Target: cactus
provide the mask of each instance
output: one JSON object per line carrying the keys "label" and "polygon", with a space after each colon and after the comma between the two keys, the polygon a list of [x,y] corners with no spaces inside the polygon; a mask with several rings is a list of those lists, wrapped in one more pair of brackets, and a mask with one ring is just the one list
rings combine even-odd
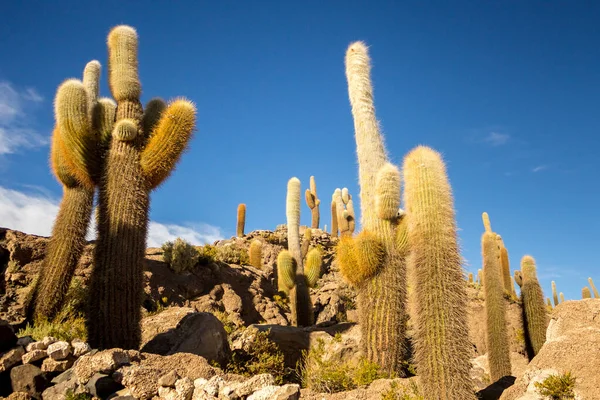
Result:
{"label": "cactus", "polygon": [[[452,191],[441,155],[432,149],[424,146],[418,146],[405,157],[403,167],[405,183],[404,199],[408,220],[408,238],[411,255],[409,259],[409,270],[414,274],[416,298],[415,357],[417,372],[421,380],[423,392],[433,399],[475,399],[474,390],[469,377],[471,348],[468,332],[467,315],[467,295],[458,245]],[[484,289],[488,284],[484,269]]]}
{"label": "cactus", "polygon": [[243,237],[244,235],[245,226],[246,208],[246,204],[242,203],[238,205],[237,212],[237,226],[236,233],[237,237]]}
{"label": "cactus", "polygon": [[523,283],[522,275],[521,271],[517,270],[514,274],[514,279],[515,281],[519,286],[521,289],[523,285]]}
{"label": "cactus", "polygon": [[255,239],[250,243],[249,252],[249,257],[251,265],[258,269],[262,269],[262,243],[259,239]]}
{"label": "cactus", "polygon": [[292,325],[297,326],[310,326],[313,322],[313,317],[312,306],[303,266],[299,233],[300,215],[300,191],[301,185],[298,178],[294,177],[288,181],[287,189],[286,204],[287,227],[288,233],[288,249],[295,261],[296,265],[296,271],[295,286],[289,290],[290,306],[292,313]]}
{"label": "cactus", "polygon": [[471,285],[472,284],[474,283],[473,278],[473,273],[469,273],[468,276],[468,281]]}
{"label": "cactus", "polygon": [[317,196],[316,188],[316,184],[314,176],[310,176],[310,189],[306,189],[305,196],[307,204],[311,210],[311,228],[315,229],[319,229],[319,224],[320,218],[319,209],[320,201]]}
{"label": "cactus", "polygon": [[295,284],[296,274],[296,261],[288,250],[282,250],[278,255],[277,261],[278,283],[278,290],[287,294],[289,294],[289,291],[294,288]]}
{"label": "cactus", "polygon": [[560,303],[563,303],[565,300],[563,292],[561,292],[559,293]]}
{"label": "cactus", "polygon": [[589,299],[591,298],[591,294],[590,290],[587,286],[582,288],[582,299]]}
{"label": "cactus", "polygon": [[477,278],[477,282],[480,284],[478,285],[483,285],[482,269],[478,269]]}
{"label": "cactus", "polygon": [[331,211],[331,236],[334,237],[338,237],[338,225],[337,206],[335,200],[335,192],[333,196],[332,194]]}
{"label": "cactus", "polygon": [[491,380],[494,382],[503,377],[511,374],[510,352],[508,339],[506,315],[506,306],[503,295],[505,290],[502,273],[502,265],[500,253],[501,247],[501,242],[493,232],[487,231],[482,235],[482,251],[484,282],[484,291],[487,327],[487,346]]}
{"label": "cactus", "polygon": [[[338,217],[338,225],[343,237],[338,244],[337,257],[340,268],[346,280],[354,282],[358,293],[359,324],[362,331],[361,349],[368,360],[380,365],[385,372],[402,375],[405,355],[406,305],[406,262],[407,244],[405,239],[406,219],[398,214],[398,207],[393,210],[381,208],[400,203],[400,173],[397,168],[388,162],[382,136],[379,131],[373,104],[369,59],[366,46],[361,41],[350,45],[346,54],[345,62],[348,91],[354,123],[358,158],[362,232],[354,238],[350,237],[355,229],[355,217],[353,203],[347,189],[334,191]],[[383,193],[387,196],[376,204],[376,196]],[[380,214],[390,218],[380,218]],[[373,253],[369,250],[380,249]]]}
{"label": "cactus", "polygon": [[499,240],[501,246],[500,249],[500,256],[502,271],[503,282],[504,288],[505,293],[510,296],[513,292],[513,288],[512,279],[510,271],[510,266],[508,252],[501,238]]}
{"label": "cactus", "polygon": [[552,294],[553,294],[554,307],[555,307],[559,304],[559,300],[557,292],[556,285],[555,281],[551,281]]}
{"label": "cactus", "polygon": [[588,282],[590,286],[592,289],[594,296],[594,298],[600,298],[600,295],[597,290],[591,277],[588,277]]}
{"label": "cactus", "polygon": [[546,336],[546,330],[548,322],[546,307],[544,303],[544,296],[537,277],[535,261],[533,257],[525,254],[521,261],[522,286],[521,291],[524,315],[523,316],[527,352],[530,360],[537,354],[545,342]]}
{"label": "cactus", "polygon": [[55,105],[56,126],[52,134],[51,151],[51,165],[54,174],[63,187],[63,196],[41,267],[40,274],[30,295],[27,309],[28,319],[39,320],[52,320],[61,309],[80,257],[86,243],[85,239],[92,211],[94,191],[101,170],[102,150],[105,146],[101,142],[105,132],[111,130],[115,112],[115,104],[109,99],[97,99],[101,64],[95,60],[88,63],[84,69],[83,82],[73,79],[63,82],[57,90]]}
{"label": "cactus", "polygon": [[[132,27],[121,25],[112,29],[108,36],[109,64],[109,87],[117,103],[116,119],[100,185],[97,218],[98,236],[94,253],[94,268],[90,279],[89,298],[89,310],[86,322],[89,342],[92,347],[102,349],[109,348],[138,349],[141,340],[140,321],[140,310],[143,297],[143,262],[145,254],[150,192],[164,181],[171,173],[187,145],[195,127],[196,111],[192,103],[184,99],[177,99],[169,104],[157,119],[155,107],[146,107],[154,116],[144,118],[140,101],[141,85],[138,78],[137,33]],[[143,131],[143,121],[154,120],[158,122],[145,125],[154,127],[151,132]]]}
{"label": "cactus", "polygon": [[304,260],[308,252],[312,238],[312,232],[311,228],[306,228],[304,232],[303,238],[301,246],[301,256],[303,260]]}
{"label": "cactus", "polygon": [[321,274],[322,258],[320,251],[316,248],[312,248],[308,253],[306,257],[306,265],[305,269],[307,284],[309,287],[314,288]]}

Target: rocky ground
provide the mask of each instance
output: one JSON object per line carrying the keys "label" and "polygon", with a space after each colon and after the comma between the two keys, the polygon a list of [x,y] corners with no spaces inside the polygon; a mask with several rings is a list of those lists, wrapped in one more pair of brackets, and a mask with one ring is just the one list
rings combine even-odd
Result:
{"label": "rocky ground", "polygon": [[[289,326],[290,315],[286,304],[277,294],[275,261],[279,251],[287,246],[284,226],[273,231],[254,231],[241,238],[220,241],[214,244],[231,262],[217,261],[198,266],[193,271],[176,274],[162,261],[162,249],[149,248],[146,255],[144,317],[142,323],[142,345],[139,351],[116,349],[96,351],[79,339],[65,341],[49,336],[35,339],[14,334],[27,325],[22,311],[25,298],[40,266],[48,239],[0,228],[0,395],[15,399],[61,399],[108,398],[190,400],[219,398],[224,399],[411,399],[418,385],[418,377],[399,379],[377,379],[371,383],[338,393],[319,393],[302,387],[296,369],[303,352],[321,346],[323,359],[334,364],[358,365],[361,359],[359,347],[360,337],[354,291],[342,281],[333,257],[335,241],[325,232],[313,230],[311,245],[323,248],[324,257],[323,274],[315,289],[311,289],[316,325],[305,329]],[[481,289],[476,284],[469,287],[470,334],[473,345],[473,367],[471,373],[475,388],[483,399],[543,399],[536,393],[535,383],[554,373],[572,372],[577,379],[575,391],[578,399],[600,399],[600,308],[600,300],[567,301],[552,311],[547,342],[538,356],[529,363],[525,355],[520,303],[507,300],[509,308],[508,316],[513,375],[495,383],[490,382],[485,343],[485,311]],[[261,334],[274,343],[282,356],[283,371],[262,371],[254,373],[230,368],[232,359],[250,365],[244,357],[260,346]],[[239,261],[240,250],[245,251],[254,237],[263,240],[263,267],[258,269]],[[76,278],[85,290],[91,271],[93,243],[89,243],[77,269]]]}

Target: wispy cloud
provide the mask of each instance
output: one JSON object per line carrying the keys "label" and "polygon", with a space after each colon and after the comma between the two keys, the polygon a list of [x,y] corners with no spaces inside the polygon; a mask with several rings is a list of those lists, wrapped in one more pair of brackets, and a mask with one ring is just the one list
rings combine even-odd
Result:
{"label": "wispy cloud", "polygon": [[550,167],[547,165],[541,165],[534,167],[532,170],[533,173],[536,173],[547,169]]}
{"label": "wispy cloud", "polygon": [[482,141],[492,146],[498,146],[505,145],[510,139],[510,135],[508,134],[491,131],[487,135]]}
{"label": "wispy cloud", "polygon": [[17,90],[10,82],[4,81],[0,81],[0,155],[15,153],[20,148],[33,148],[43,146],[48,143],[48,139],[37,131],[31,123],[31,115],[27,112],[37,104],[43,102],[43,98],[34,88],[27,88],[23,90]]}
{"label": "wispy cloud", "polygon": [[[42,191],[26,193],[0,186],[0,224],[4,227],[32,234],[43,236],[49,236],[58,210],[60,199],[50,197]],[[164,224],[150,220],[148,232],[147,247],[160,247],[164,242],[180,237],[195,245],[210,243],[223,238],[221,230],[217,227],[202,223],[197,223],[184,225],[172,224]],[[95,236],[95,222],[93,217],[86,237],[91,241]]]}

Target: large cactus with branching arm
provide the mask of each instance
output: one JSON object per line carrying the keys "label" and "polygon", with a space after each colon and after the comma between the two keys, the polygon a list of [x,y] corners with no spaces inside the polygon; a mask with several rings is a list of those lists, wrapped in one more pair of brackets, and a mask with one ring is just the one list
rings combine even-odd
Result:
{"label": "large cactus with branching arm", "polygon": [[99,180],[102,167],[103,152],[107,145],[103,142],[112,128],[115,110],[114,102],[109,99],[97,99],[101,64],[97,61],[91,61],[85,67],[82,81],[70,79],[62,83],[58,88],[55,101],[55,113],[56,125],[52,135],[51,150],[51,164],[54,175],[63,186],[63,196],[38,278],[29,299],[28,316],[34,320],[53,319],[60,310],[63,304],[78,262],[86,242],[85,238],[91,216],[95,186]]}
{"label": "large cactus with branching arm", "polygon": [[336,254],[340,269],[346,280],[357,288],[360,326],[362,330],[362,349],[369,361],[379,364],[387,373],[403,374],[402,363],[405,357],[406,297],[406,279],[405,258],[407,251],[405,236],[406,221],[399,215],[400,197],[400,173],[397,167],[389,163],[383,141],[375,115],[370,77],[370,62],[366,45],[360,41],[349,45],[345,60],[348,89],[354,122],[359,170],[361,214],[362,231],[355,237],[351,236],[353,228],[347,218],[353,211],[347,191],[337,189],[334,195],[341,235]]}
{"label": "large cactus with branching arm", "polygon": [[[415,286],[416,315],[414,340],[416,367],[423,389],[428,398],[445,400],[464,399],[476,399],[469,374],[472,348],[469,340],[467,295],[457,237],[452,191],[441,155],[432,149],[424,146],[418,146],[406,155],[403,166],[405,184],[404,199],[408,221],[408,241],[411,254],[409,258],[409,267]],[[488,283],[484,276],[484,288]]]}
{"label": "large cactus with branching arm", "polygon": [[187,145],[195,127],[196,111],[192,103],[184,99],[177,99],[165,107],[161,100],[154,100],[146,108],[145,114],[140,101],[141,85],[138,77],[137,34],[133,28],[121,25],[112,29],[108,36],[109,68],[109,86],[112,94],[117,103],[116,117],[99,191],[98,234],[94,257],[94,266],[90,283],[87,325],[89,343],[95,348],[111,348],[138,349],[141,340],[140,323],[140,310],[143,297],[143,261],[145,253],[149,206],[149,193],[169,176]]}

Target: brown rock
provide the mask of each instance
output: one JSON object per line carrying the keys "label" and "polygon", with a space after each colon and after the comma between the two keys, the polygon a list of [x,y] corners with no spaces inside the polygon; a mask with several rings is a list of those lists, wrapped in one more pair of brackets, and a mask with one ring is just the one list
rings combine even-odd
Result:
{"label": "brown rock", "polygon": [[22,362],[25,364],[32,363],[47,357],[47,353],[46,350],[34,350],[29,352],[28,352],[22,356]]}
{"label": "brown rock", "polygon": [[24,392],[37,399],[41,399],[41,393],[48,387],[49,383],[45,375],[40,368],[30,364],[26,364],[12,368],[10,375],[12,388],[14,392]]}
{"label": "brown rock", "polygon": [[0,320],[0,353],[5,352],[9,350],[17,345],[18,337],[16,336],[12,327],[7,321]]}
{"label": "brown rock", "polygon": [[0,373],[10,370],[14,366],[22,361],[22,357],[25,353],[23,347],[19,346],[14,348],[3,354],[0,358]]}
{"label": "brown rock", "polygon": [[55,360],[51,358],[47,358],[42,362],[41,370],[45,372],[63,372],[70,368],[74,364],[74,359],[70,358],[62,360]]}
{"label": "brown rock", "polygon": [[96,373],[110,374],[118,368],[122,366],[130,363],[130,356],[126,351],[119,349],[110,349],[91,354],[87,354],[78,359],[74,367],[75,376],[76,376],[79,383],[83,384],[87,383],[92,376]]}

